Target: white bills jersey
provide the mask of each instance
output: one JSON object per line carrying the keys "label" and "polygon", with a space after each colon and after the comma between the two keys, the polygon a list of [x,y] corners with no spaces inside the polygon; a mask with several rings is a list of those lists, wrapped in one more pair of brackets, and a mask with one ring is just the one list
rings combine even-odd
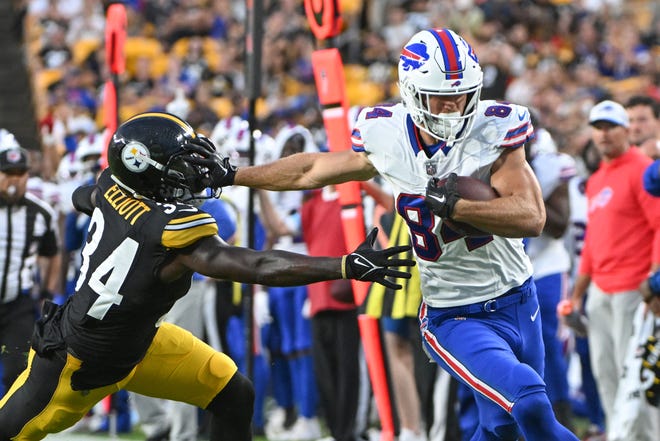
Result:
{"label": "white bills jersey", "polygon": [[[553,274],[568,272],[571,266],[571,259],[563,238],[554,238],[544,233],[539,236],[528,239],[526,250],[532,262],[536,279]],[[562,153],[541,152],[535,155],[531,162],[531,164],[541,188],[543,199],[547,200],[560,185],[567,182],[576,175],[576,167],[574,159],[569,155]]]}
{"label": "white bills jersey", "polygon": [[[232,164],[239,166],[249,166],[250,131],[247,122],[237,117],[219,121],[212,134],[211,139],[220,153],[229,157]],[[241,186],[228,186],[223,188],[222,194],[224,199],[232,203],[238,212],[236,239],[235,245],[245,247],[249,246],[248,240],[249,208],[250,188]],[[274,160],[275,143],[272,137],[259,131],[255,131],[255,153],[254,164],[260,165]],[[255,192],[254,211],[258,214],[260,210]]]}
{"label": "white bills jersey", "polygon": [[583,246],[585,237],[587,223],[588,201],[586,194],[586,182],[587,178],[577,175],[569,181],[570,222],[564,238],[568,250],[571,257],[571,278],[574,279],[576,275]]}
{"label": "white bills jersey", "polygon": [[493,101],[483,101],[479,103],[472,132],[462,143],[450,147],[443,142],[424,148],[418,131],[403,104],[383,105],[365,108],[361,111],[352,134],[353,150],[365,152],[376,169],[391,185],[395,198],[397,211],[408,225],[420,272],[422,293],[426,304],[435,307],[449,307],[481,302],[496,297],[521,284],[532,275],[532,266],[524,250],[522,240],[493,236],[475,238],[463,236],[447,226],[427,208],[424,201],[427,183],[431,177],[444,178],[453,172],[461,176],[469,176],[490,182],[491,167],[505,149],[522,148],[533,134],[529,111],[523,106]]}

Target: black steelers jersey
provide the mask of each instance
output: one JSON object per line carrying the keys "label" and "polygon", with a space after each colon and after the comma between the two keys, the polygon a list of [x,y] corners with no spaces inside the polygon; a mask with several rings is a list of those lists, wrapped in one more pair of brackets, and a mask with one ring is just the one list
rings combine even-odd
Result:
{"label": "black steelers jersey", "polygon": [[158,276],[160,268],[180,249],[189,246],[202,238],[218,234],[217,224],[212,216],[190,205],[173,203],[158,203],[151,200],[134,198],[118,186],[111,178],[111,173],[107,170],[100,175],[97,185],[78,188],[73,196],[74,206],[92,216],[82,253],[82,264],[75,291],[65,306],[61,323],[62,332],[69,351],[83,362],[83,366],[73,379],[74,389],[89,389],[117,381],[127,374],[143,357],[155,334],[160,321],[177,299],[185,295],[190,286],[192,272],[173,282],[163,283]]}

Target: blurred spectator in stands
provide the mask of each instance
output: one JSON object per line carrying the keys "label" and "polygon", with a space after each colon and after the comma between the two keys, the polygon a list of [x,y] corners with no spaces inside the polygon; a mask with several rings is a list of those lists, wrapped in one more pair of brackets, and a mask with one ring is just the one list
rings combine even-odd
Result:
{"label": "blurred spectator in stands", "polygon": [[43,68],[50,69],[59,68],[63,67],[73,59],[72,51],[66,41],[66,27],[59,24],[53,24],[49,29],[45,38],[43,45],[38,53],[38,58]]}
{"label": "blurred spectator in stands", "polygon": [[179,81],[186,86],[186,91],[189,95],[193,94],[195,89],[201,82],[209,79],[212,75],[212,71],[208,60],[204,50],[204,38],[197,36],[192,36],[187,39],[187,50],[181,61],[181,71]]}
{"label": "blurred spectator in stands", "polygon": [[[38,25],[44,33],[41,41],[45,41],[49,32],[51,32],[53,27],[57,26],[65,28],[68,24],[69,19],[72,15],[65,9],[66,3],[58,0],[34,0],[28,2],[28,16],[30,19],[28,23],[29,26]],[[72,4],[78,3],[75,0],[71,2]]]}
{"label": "blurred spectator in stands", "polygon": [[401,49],[409,39],[409,36],[414,34],[418,29],[411,23],[407,20],[406,11],[402,6],[394,2],[390,2],[387,11],[387,20],[381,31],[387,44],[389,56],[391,61],[398,61]]}
{"label": "blurred spectator in stands", "polygon": [[219,117],[211,105],[210,101],[212,97],[211,90],[211,84],[207,81],[202,81],[195,90],[190,109],[188,113],[187,120],[197,132],[200,132],[209,135],[219,120]]}
{"label": "blurred spectator in stands", "polygon": [[75,15],[69,23],[66,35],[66,42],[72,47],[81,40],[95,40],[100,42],[104,41],[105,35],[105,16],[102,3],[97,0],[84,0],[83,6],[79,15]]}
{"label": "blurred spectator in stands", "polygon": [[175,12],[178,0],[149,0],[144,3],[143,9],[141,15],[154,31],[154,36],[161,41],[164,37],[167,30],[167,25],[170,18]]}
{"label": "blurred spectator in stands", "polygon": [[152,59],[147,56],[138,56],[135,61],[135,68],[133,72],[129,72],[123,87],[133,89],[136,95],[141,98],[145,97],[151,94],[155,86],[155,81],[152,72]]}
{"label": "blurred spectator in stands", "polygon": [[599,30],[602,26],[600,19],[596,16],[583,13],[578,14],[574,14],[570,29],[571,33],[574,37],[573,49],[574,55],[574,61],[577,63],[589,63],[592,65],[596,65],[598,61],[599,46],[601,45],[601,34]]}
{"label": "blurred spectator in stands", "polygon": [[514,62],[514,57],[515,53],[512,47],[500,39],[495,39],[490,41],[479,49],[481,56],[479,60],[483,71],[483,86],[481,94],[482,99],[491,99],[500,100],[504,99],[507,86],[511,79],[510,70]]}
{"label": "blurred spectator in stands", "polygon": [[605,26],[603,34],[605,36],[600,57],[599,67],[602,75],[618,79],[623,79],[638,75],[644,71],[646,66],[651,60],[649,49],[640,41],[640,34],[634,22],[628,17],[622,17],[609,20]]}
{"label": "blurred spectator in stands", "polygon": [[63,87],[66,101],[77,113],[83,113],[88,115],[92,118],[96,115],[97,107],[99,104],[94,83],[89,83],[96,78],[87,74],[79,67],[72,65],[65,68],[64,73],[62,87]]}
{"label": "blurred spectator in stands", "polygon": [[166,105],[166,112],[173,114],[183,119],[187,119],[188,114],[190,110],[190,102],[187,97],[185,91],[183,87],[178,87],[175,92],[174,99]]}
{"label": "blurred spectator in stands", "polygon": [[391,62],[389,58],[387,43],[382,34],[379,30],[373,30],[369,31],[365,31],[362,35],[362,48],[360,56],[357,61],[361,64],[366,65],[371,65],[377,63],[381,63],[388,66],[391,66]]}
{"label": "blurred spectator in stands", "polygon": [[213,19],[213,15],[208,11],[204,0],[182,0],[175,2],[174,8],[163,25],[163,33],[160,39],[167,48],[171,47],[176,41],[182,38],[194,36],[208,35],[211,29]]}
{"label": "blurred spectator in stands", "polygon": [[181,86],[180,81],[182,73],[182,59],[177,56],[172,55],[168,57],[167,68],[162,76],[157,80],[160,86],[171,93],[174,94],[177,89]]}
{"label": "blurred spectator in stands", "polygon": [[572,66],[570,69],[575,80],[577,89],[573,99],[590,99],[596,102],[598,102],[604,99],[608,96],[608,92],[603,86],[602,81],[597,68],[592,62],[582,62]]}
{"label": "blurred spectator in stands", "polygon": [[469,40],[472,40],[472,36],[477,33],[484,20],[484,12],[479,8],[475,6],[475,0],[454,0],[452,5],[446,6],[447,20],[447,26]]}
{"label": "blurred spectator in stands", "polygon": [[220,42],[220,46],[222,54],[216,67],[216,70],[210,80],[212,88],[212,93],[215,98],[221,96],[228,97],[238,88],[242,88],[244,83],[243,73],[236,69],[236,65],[232,60],[237,56],[235,47],[227,42]]}
{"label": "blurred spectator in stands", "polygon": [[229,0],[211,0],[211,9],[213,17],[209,34],[212,38],[219,40],[225,40],[227,37],[229,24],[229,20],[232,18],[231,3]]}

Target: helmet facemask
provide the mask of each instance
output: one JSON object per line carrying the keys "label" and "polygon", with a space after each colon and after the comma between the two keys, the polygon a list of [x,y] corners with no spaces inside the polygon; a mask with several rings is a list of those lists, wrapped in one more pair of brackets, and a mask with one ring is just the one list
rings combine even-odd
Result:
{"label": "helmet facemask", "polygon": [[434,114],[431,110],[430,100],[433,95],[446,96],[451,94],[439,94],[419,92],[409,92],[410,96],[404,101],[404,105],[409,109],[413,109],[410,113],[414,123],[419,129],[436,138],[450,145],[461,142],[470,132],[472,128],[480,95],[480,87],[479,90],[468,93],[465,108],[462,113],[458,112]]}

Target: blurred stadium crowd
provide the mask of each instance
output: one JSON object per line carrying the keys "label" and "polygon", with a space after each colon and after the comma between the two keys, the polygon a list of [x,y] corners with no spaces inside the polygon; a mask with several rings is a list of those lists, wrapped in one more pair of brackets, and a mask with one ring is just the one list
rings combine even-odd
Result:
{"label": "blurred stadium crowd", "polygon": [[[343,32],[330,43],[342,52],[349,104],[356,108],[399,99],[395,73],[400,49],[416,31],[432,27],[448,27],[460,33],[474,48],[485,74],[481,98],[504,100],[532,107],[539,122],[551,135],[560,151],[579,158],[590,141],[588,115],[593,105],[606,98],[624,104],[633,96],[648,96],[660,102],[660,4],[651,0],[342,0],[341,5],[344,23]],[[124,0],[128,14],[128,36],[125,47],[126,71],[119,80],[119,121],[147,110],[169,111],[185,118],[196,130],[220,141],[222,123],[247,118],[245,67],[246,2],[226,0]],[[105,9],[110,2],[99,0],[23,0],[26,13],[23,35],[34,86],[42,146],[23,146],[42,153],[34,174],[42,178],[41,195],[65,215],[72,210],[66,197],[78,183],[88,179],[103,146],[103,86],[109,75],[104,53]],[[313,76],[311,53],[324,45],[315,40],[309,28],[301,0],[265,1],[261,99],[257,101],[256,115],[260,131],[275,138],[284,125],[298,124],[309,129],[318,148],[325,149],[326,139]],[[660,158],[659,150],[647,153]]]}
{"label": "blurred stadium crowd", "polygon": [[[403,1],[341,1],[345,29],[332,43],[342,51],[349,105],[366,106],[398,98],[395,67],[401,45],[418,30],[431,27],[450,27],[465,37],[475,49],[485,73],[482,99],[500,99],[535,107],[562,151],[576,155],[586,142],[586,110],[594,103],[608,96],[621,103],[637,93],[660,99],[660,8],[655,2],[638,0],[563,0],[513,1],[489,0]],[[245,3],[226,0],[127,0],[128,38],[125,46],[127,71],[120,79],[120,121],[142,110],[163,109],[178,96],[187,109],[187,120],[200,131],[210,133],[219,119],[245,113],[245,59]],[[25,37],[34,79],[45,148],[54,146],[59,154],[75,149],[72,137],[102,130],[102,86],[108,75],[104,57],[104,6],[102,0],[29,0]],[[317,133],[317,141],[323,144],[322,126],[309,55],[319,46],[309,31],[301,0],[265,1],[263,57],[263,95],[256,106],[260,129],[268,134],[283,120],[299,123]]]}

